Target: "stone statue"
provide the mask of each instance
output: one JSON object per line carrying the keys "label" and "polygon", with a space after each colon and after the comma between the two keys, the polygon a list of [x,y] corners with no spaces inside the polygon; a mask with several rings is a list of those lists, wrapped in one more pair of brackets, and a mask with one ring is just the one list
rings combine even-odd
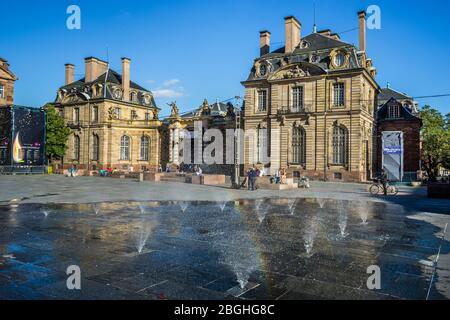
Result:
{"label": "stone statue", "polygon": [[179,110],[176,104],[176,102],[171,102],[173,103],[168,104],[172,109],[171,108],[171,113],[170,117],[179,117]]}

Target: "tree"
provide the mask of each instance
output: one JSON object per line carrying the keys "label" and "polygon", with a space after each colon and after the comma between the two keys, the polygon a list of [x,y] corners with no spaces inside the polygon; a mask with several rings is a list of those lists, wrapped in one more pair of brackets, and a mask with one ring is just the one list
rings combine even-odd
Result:
{"label": "tree", "polygon": [[444,116],[437,110],[429,106],[424,106],[420,113],[423,122],[422,135],[423,148],[422,161],[423,167],[427,173],[430,181],[436,181],[439,174],[439,169],[443,167],[450,168],[450,133],[449,129],[450,125],[450,114]]}
{"label": "tree", "polygon": [[61,159],[64,155],[68,147],[67,144],[71,131],[66,125],[63,118],[59,114],[53,105],[48,104],[43,108],[46,112],[47,121],[46,130],[46,154],[50,162]]}

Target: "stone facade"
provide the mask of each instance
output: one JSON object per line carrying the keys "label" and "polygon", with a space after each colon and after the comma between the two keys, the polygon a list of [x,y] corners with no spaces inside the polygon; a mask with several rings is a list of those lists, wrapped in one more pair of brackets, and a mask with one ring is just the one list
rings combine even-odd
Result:
{"label": "stone facade", "polygon": [[[86,78],[67,84],[59,89],[55,105],[72,131],[67,152],[62,162],[65,169],[75,165],[78,169],[96,170],[109,168],[124,170],[157,170],[160,163],[160,129],[162,124],[158,118],[159,109],[155,105],[152,93],[129,80],[130,60],[123,57],[123,71],[122,76],[109,68],[107,63],[92,57],[86,59]],[[69,64],[66,67],[66,82],[73,81],[73,65]]]}
{"label": "stone facade", "polygon": [[13,105],[14,101],[14,84],[17,79],[16,77],[9,68],[8,62],[4,59],[0,57],[0,106],[8,106]]}
{"label": "stone facade", "polygon": [[[181,164],[196,166],[201,167],[204,173],[221,173],[232,176],[234,164],[227,162],[225,149],[227,151],[226,136],[226,130],[230,129],[234,130],[236,126],[235,121],[235,107],[230,103],[226,104],[219,102],[211,104],[205,99],[202,105],[193,111],[182,114],[180,114],[178,108],[173,102],[171,116],[166,120],[162,136],[162,162],[164,166],[168,164],[175,167]],[[204,151],[208,144],[201,139],[194,139],[195,131],[200,132],[199,127],[201,126],[203,132],[208,129],[215,129],[219,130],[224,138],[221,145],[223,148],[223,157],[218,164],[206,164],[202,156]],[[183,149],[185,145],[186,139],[191,139],[190,143],[191,147],[189,160],[188,153]],[[201,148],[196,148],[203,153],[198,155],[195,159],[195,143],[201,143]]]}
{"label": "stone facade", "polygon": [[[270,34],[266,31],[261,32],[261,57],[256,59],[249,78],[243,82],[245,93],[244,128],[246,132],[245,147],[245,167],[257,165],[266,167],[268,173],[273,174],[280,169],[285,169],[293,176],[304,175],[317,179],[341,181],[368,181],[373,174],[375,158],[374,149],[376,98],[380,88],[375,80],[376,70],[365,52],[341,41],[339,36],[328,30],[314,33],[301,39],[301,24],[293,17],[287,17],[285,21],[286,25],[286,47],[267,53],[270,42]],[[360,47],[365,48],[365,31],[360,29],[361,39]],[[359,20],[365,19],[365,14],[359,13]],[[265,152],[267,156],[267,161],[261,161]],[[364,29],[366,23],[359,23]],[[267,132],[266,139],[263,132]]]}

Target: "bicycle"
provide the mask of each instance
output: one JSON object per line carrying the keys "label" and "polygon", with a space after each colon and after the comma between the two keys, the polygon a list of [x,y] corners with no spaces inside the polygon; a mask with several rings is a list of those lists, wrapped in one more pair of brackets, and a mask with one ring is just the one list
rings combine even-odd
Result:
{"label": "bicycle", "polygon": [[[369,190],[372,195],[375,195],[384,194],[384,188],[379,178],[370,186]],[[387,185],[387,194],[390,195],[397,195],[399,191],[397,187],[389,185]]]}

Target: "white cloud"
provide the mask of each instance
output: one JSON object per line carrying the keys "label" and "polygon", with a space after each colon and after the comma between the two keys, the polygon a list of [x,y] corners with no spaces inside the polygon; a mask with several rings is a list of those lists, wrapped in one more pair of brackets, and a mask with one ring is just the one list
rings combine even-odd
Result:
{"label": "white cloud", "polygon": [[184,92],[183,92],[182,88],[177,88],[175,89],[159,89],[153,90],[153,93],[154,97],[159,98],[178,98],[184,96]]}
{"label": "white cloud", "polygon": [[163,86],[168,87],[170,87],[176,85],[180,83],[180,80],[175,78],[173,79],[168,80],[163,83]]}

